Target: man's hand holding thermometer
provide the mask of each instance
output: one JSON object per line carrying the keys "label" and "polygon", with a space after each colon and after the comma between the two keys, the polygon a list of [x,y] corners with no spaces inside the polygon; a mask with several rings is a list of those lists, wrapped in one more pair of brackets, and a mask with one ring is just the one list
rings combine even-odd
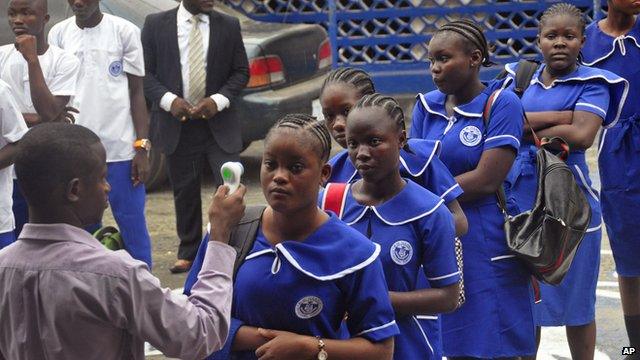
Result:
{"label": "man's hand holding thermometer", "polygon": [[206,230],[210,233],[210,241],[216,241],[228,243],[230,235],[231,229],[238,224],[244,214],[245,207],[244,200],[244,196],[246,192],[246,187],[239,182],[244,171],[242,164],[238,162],[227,162],[222,165],[221,172],[224,184],[219,187],[213,197],[208,211],[209,223]]}

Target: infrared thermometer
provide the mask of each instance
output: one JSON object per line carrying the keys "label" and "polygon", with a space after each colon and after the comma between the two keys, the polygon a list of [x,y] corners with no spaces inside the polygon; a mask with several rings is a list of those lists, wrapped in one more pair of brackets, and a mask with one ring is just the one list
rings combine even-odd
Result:
{"label": "infrared thermometer", "polygon": [[[224,185],[229,187],[229,195],[233,194],[239,187],[241,178],[244,172],[244,166],[239,162],[226,162],[221,166],[220,170]],[[207,225],[207,232],[210,233],[211,225],[209,222]]]}
{"label": "infrared thermometer", "polygon": [[238,188],[240,184],[241,177],[244,173],[244,169],[243,165],[239,162],[227,162],[222,165],[220,171],[225,186],[226,184],[229,188],[229,195],[233,194]]}

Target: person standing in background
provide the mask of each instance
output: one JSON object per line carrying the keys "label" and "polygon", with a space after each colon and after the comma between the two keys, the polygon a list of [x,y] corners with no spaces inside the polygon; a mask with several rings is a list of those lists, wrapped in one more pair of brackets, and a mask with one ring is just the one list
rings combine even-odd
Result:
{"label": "person standing in background", "polygon": [[202,238],[201,185],[202,168],[206,160],[213,172],[215,185],[220,185],[222,181],[218,170],[225,161],[238,161],[242,145],[240,125],[233,117],[233,100],[245,86],[249,78],[248,62],[240,31],[240,25],[237,19],[213,10],[215,1],[193,0],[183,0],[176,9],[147,16],[142,33],[142,39],[146,61],[145,96],[152,102],[151,131],[153,140],[167,157],[169,174],[175,200],[177,231],[180,242],[177,261],[169,270],[174,273],[186,272],[191,268]]}
{"label": "person standing in background", "polygon": [[144,215],[145,199],[145,188],[143,184],[147,180],[149,166],[148,155],[151,145],[148,139],[148,115],[143,90],[143,80],[145,73],[142,46],[140,40],[140,30],[133,24],[121,18],[101,13],[98,0],[67,0],[75,16],[56,24],[49,32],[49,43],[71,52],[79,58],[81,65],[75,105],[80,111],[76,123],[92,130],[99,136],[107,151],[108,180],[112,187],[109,197],[112,212],[122,235],[125,248],[133,257],[146,263],[151,268],[151,242]]}
{"label": "person standing in background", "polygon": [[[628,0],[609,0],[608,5],[608,17],[590,25],[585,30],[586,41],[582,49],[582,60],[585,65],[608,70],[626,79],[629,83],[628,99],[625,103],[618,123],[602,132],[599,154],[599,168],[602,187],[600,192],[602,212],[616,267],[626,328],[630,346],[640,349],[640,262],[636,256],[640,251],[640,229],[637,225],[637,215],[640,211],[640,184],[638,180],[640,165],[640,158],[636,155],[640,149],[640,53],[640,21],[637,16],[640,12],[640,3]],[[627,358],[640,358],[637,354]]]}
{"label": "person standing in background", "polygon": [[[79,70],[79,61],[74,55],[48,43],[45,34],[45,26],[49,20],[47,0],[11,0],[8,5],[7,17],[11,28],[16,36],[15,43],[0,46],[0,78],[7,83],[28,127],[36,125],[40,123],[64,119],[66,115],[65,108],[75,94],[77,77]],[[14,232],[16,239],[28,219],[28,208],[15,179],[13,189],[13,212],[16,224]]]}

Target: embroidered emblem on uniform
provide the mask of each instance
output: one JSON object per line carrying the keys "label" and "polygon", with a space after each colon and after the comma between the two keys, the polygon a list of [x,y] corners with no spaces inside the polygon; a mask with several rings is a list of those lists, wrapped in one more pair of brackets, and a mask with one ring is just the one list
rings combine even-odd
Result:
{"label": "embroidered emblem on uniform", "polygon": [[323,307],[323,303],[319,297],[313,296],[306,296],[297,302],[295,308],[295,312],[298,317],[302,319],[309,319],[318,315],[322,311]]}
{"label": "embroidered emblem on uniform", "polygon": [[460,131],[459,136],[461,142],[465,145],[470,147],[478,145],[481,142],[482,136],[480,129],[475,126],[466,126]]}
{"label": "embroidered emblem on uniform", "polygon": [[109,66],[109,72],[113,77],[117,77],[123,73],[123,64],[121,60],[117,60],[112,62]]}
{"label": "embroidered emblem on uniform", "polygon": [[390,252],[391,257],[394,262],[399,265],[405,265],[411,260],[413,253],[413,249],[410,243],[404,240],[399,240],[394,243],[391,247]]}

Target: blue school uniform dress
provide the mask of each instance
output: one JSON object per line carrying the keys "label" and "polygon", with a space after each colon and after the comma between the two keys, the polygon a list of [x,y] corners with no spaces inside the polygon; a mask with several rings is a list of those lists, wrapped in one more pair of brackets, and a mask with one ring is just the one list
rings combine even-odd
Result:
{"label": "blue school uniform dress", "polygon": [[[466,302],[461,308],[450,314],[442,315],[442,333],[445,356],[468,356],[484,358],[505,357],[534,354],[535,350],[535,330],[531,305],[532,299],[528,274],[523,265],[512,256],[507,247],[503,228],[504,217],[498,208],[496,196],[492,194],[473,201],[460,203],[469,223],[469,232],[461,238],[463,250]],[[455,107],[453,115],[448,117],[445,107],[446,95],[438,90],[419,95],[414,109],[411,137],[439,140],[442,144],[442,152],[440,158],[454,176],[474,170],[477,166],[483,151],[500,147],[518,149],[522,132],[523,112],[520,102],[516,95],[507,91],[500,91],[496,96],[488,127],[484,126],[483,109],[491,93],[500,87],[499,82],[490,82],[486,89],[469,103]]]}
{"label": "blue school uniform dress", "polygon": [[[390,302],[380,259],[380,246],[373,243],[331,214],[330,219],[303,241],[284,241],[274,246],[267,241],[260,227],[252,249],[239,269],[235,279],[232,310],[232,322],[229,336],[223,350],[213,355],[211,359],[229,359],[231,345],[238,330],[244,324],[251,326],[288,331],[303,335],[318,336],[329,339],[344,339],[345,332],[340,329],[346,314],[346,325],[352,337],[362,337],[376,343],[399,334]],[[190,290],[197,278],[208,242],[208,237],[202,243],[185,285],[185,294],[190,294]],[[254,351],[234,352],[234,359],[256,359]]]}
{"label": "blue school uniform dress", "polygon": [[590,66],[608,70],[626,79],[629,83],[629,93],[621,113],[618,123],[603,131],[600,139],[599,160],[599,167],[601,183],[601,201],[602,211],[618,274],[629,277],[640,277],[640,261],[636,258],[640,251],[640,229],[637,225],[637,215],[640,211],[640,137],[640,18],[638,18],[633,28],[625,35],[614,38],[602,32],[596,23],[589,25],[586,30],[587,40],[582,50],[584,64]]}
{"label": "blue school uniform dress", "polygon": [[[446,204],[458,198],[463,192],[447,168],[439,158],[441,149],[441,145],[438,141],[434,141],[421,139],[409,139],[408,142],[410,152],[403,149],[400,150],[400,171],[402,176],[408,178],[422,186],[433,193],[444,199]],[[351,183],[361,178],[359,174],[349,158],[348,151],[344,150],[339,153],[329,160],[332,170],[328,183]]]}
{"label": "blue school uniform dress", "polygon": [[[370,239],[381,248],[380,258],[384,269],[385,278],[390,291],[403,292],[413,291],[425,287],[416,285],[421,272],[425,275],[428,282],[426,287],[443,287],[458,283],[462,274],[456,263],[454,239],[455,233],[452,215],[444,204],[444,200],[408,179],[403,189],[391,199],[378,206],[365,206],[358,203],[353,196],[350,185],[347,187],[341,219],[356,230]],[[395,320],[401,332],[395,337],[394,359],[441,359],[441,353],[435,348],[441,342],[437,332],[434,338],[421,320],[427,316],[406,316]]]}
{"label": "blue school uniform dress", "polygon": [[[557,286],[541,284],[541,295],[542,301],[534,306],[536,324],[540,326],[576,326],[590,323],[595,317],[595,295],[600,259],[601,227],[601,213],[597,190],[592,187],[584,150],[572,150],[566,162],[590,204],[592,212],[591,223],[568,272],[562,283]],[[592,113],[602,118],[604,127],[610,127],[616,122],[626,95],[626,81],[613,73],[585,66],[578,66],[574,72],[557,79],[547,88],[539,79],[545,66],[543,63],[535,73],[530,85],[522,96],[522,103],[526,112],[561,111],[584,111]],[[511,185],[511,194],[521,211],[530,210],[534,204],[537,184],[536,167],[536,146],[527,142],[522,144],[515,164],[508,177],[508,181]],[[514,85],[512,79],[517,69],[517,63],[505,65],[509,75],[505,84]]]}

